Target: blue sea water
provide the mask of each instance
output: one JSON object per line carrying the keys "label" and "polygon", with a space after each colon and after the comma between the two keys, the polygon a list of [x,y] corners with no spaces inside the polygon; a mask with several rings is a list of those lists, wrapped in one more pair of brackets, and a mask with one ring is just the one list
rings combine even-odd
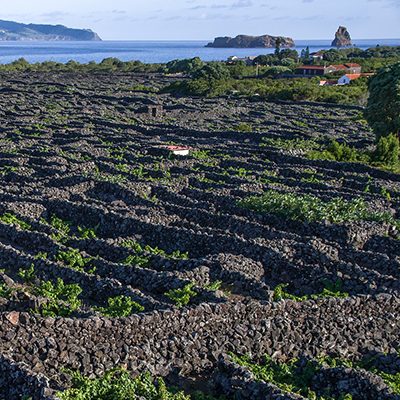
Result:
{"label": "blue sea water", "polygon": [[[262,49],[258,48],[246,49],[226,49],[204,48],[208,41],[113,41],[91,42],[17,42],[7,41],[0,43],[0,63],[8,63],[22,57],[31,62],[55,61],[64,63],[73,60],[83,63],[94,61],[98,62],[107,57],[115,57],[124,61],[137,60],[148,63],[162,63],[177,59],[191,58],[197,56],[206,61],[214,61],[225,60],[230,56],[234,55],[241,57],[272,53],[275,49]],[[364,49],[378,45],[400,46],[400,39],[364,39],[353,41],[355,46]],[[296,50],[300,51],[309,45],[311,52],[330,48],[331,40],[312,40],[304,41],[298,40]]]}

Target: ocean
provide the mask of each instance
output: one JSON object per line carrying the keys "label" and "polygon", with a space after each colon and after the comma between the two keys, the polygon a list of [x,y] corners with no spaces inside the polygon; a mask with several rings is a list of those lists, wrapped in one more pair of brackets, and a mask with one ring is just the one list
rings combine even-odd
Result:
{"label": "ocean", "polygon": [[[147,63],[162,63],[177,59],[184,59],[198,56],[205,61],[216,61],[225,60],[230,56],[242,57],[273,53],[274,49],[251,48],[247,49],[217,49],[203,47],[210,41],[113,41],[91,42],[24,42],[0,41],[0,64],[9,63],[22,57],[31,62],[55,61],[64,63],[73,60],[83,63],[94,61],[98,62],[108,57],[115,57],[124,61],[137,60]],[[400,46],[400,39],[362,39],[353,41],[355,46],[364,49],[379,45]],[[299,51],[309,46],[311,52],[323,49],[329,49],[331,40],[297,40],[295,49]]]}

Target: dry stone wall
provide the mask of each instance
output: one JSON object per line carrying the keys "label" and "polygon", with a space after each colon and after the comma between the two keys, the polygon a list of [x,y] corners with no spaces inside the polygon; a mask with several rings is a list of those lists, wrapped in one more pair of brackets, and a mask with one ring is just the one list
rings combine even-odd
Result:
{"label": "dry stone wall", "polygon": [[267,354],[282,358],[302,355],[317,356],[324,354],[336,354],[343,357],[374,351],[379,352],[393,351],[400,345],[399,330],[400,312],[400,298],[389,295],[379,295],[375,297],[362,296],[341,300],[310,301],[301,303],[286,301],[279,303],[202,304],[193,309],[155,312],[122,319],[91,318],[87,319],[39,319],[26,313],[2,314],[0,333],[3,354],[11,355],[16,362],[23,362],[33,366],[33,373],[43,373],[49,378],[53,389],[62,388],[65,378],[60,372],[60,367],[78,369],[88,376],[100,375],[105,371],[120,364],[135,372],[148,370],[157,375],[167,375],[175,369],[185,374],[201,371],[216,364],[221,354],[231,351],[240,353]]}

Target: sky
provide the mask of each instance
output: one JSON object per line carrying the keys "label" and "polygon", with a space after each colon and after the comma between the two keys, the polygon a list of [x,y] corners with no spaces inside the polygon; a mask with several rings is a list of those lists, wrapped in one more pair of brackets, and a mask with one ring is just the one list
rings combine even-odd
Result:
{"label": "sky", "polygon": [[289,36],[297,40],[308,39],[332,39],[339,24],[347,27],[352,37],[356,39],[400,38],[400,0],[56,0],[7,0],[7,7],[1,7],[0,19],[29,23],[61,24],[76,28],[89,28],[97,32],[103,40],[210,40],[217,36],[235,36],[239,34],[259,35],[264,34]]}

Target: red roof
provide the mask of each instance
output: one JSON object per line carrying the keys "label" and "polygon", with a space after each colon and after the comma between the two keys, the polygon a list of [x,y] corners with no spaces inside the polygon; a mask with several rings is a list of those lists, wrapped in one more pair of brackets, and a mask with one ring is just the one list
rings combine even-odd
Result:
{"label": "red roof", "polygon": [[299,69],[306,69],[319,70],[323,70],[327,67],[316,65],[303,65],[303,66],[296,68]]}
{"label": "red roof", "polygon": [[186,146],[168,145],[164,145],[160,147],[163,147],[171,151],[188,150],[192,149],[191,148]]}
{"label": "red roof", "polygon": [[350,80],[354,80],[357,79],[361,77],[361,74],[346,74],[345,76],[349,78]]}
{"label": "red roof", "polygon": [[349,68],[344,65],[333,65],[333,67],[337,70],[346,70]]}
{"label": "red roof", "polygon": [[344,64],[346,67],[351,68],[356,68],[360,67],[360,65],[356,63],[348,63]]}
{"label": "red roof", "polygon": [[333,85],[337,85],[337,80],[321,80],[320,82],[320,86],[326,86]]}

